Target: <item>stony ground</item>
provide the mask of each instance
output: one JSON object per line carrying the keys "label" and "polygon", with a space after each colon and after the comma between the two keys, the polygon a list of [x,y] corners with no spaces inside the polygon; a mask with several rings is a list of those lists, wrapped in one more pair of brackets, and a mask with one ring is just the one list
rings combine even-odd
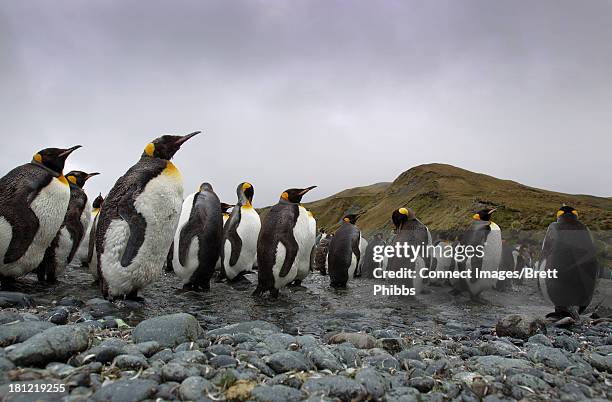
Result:
{"label": "stony ground", "polygon": [[[609,319],[584,315],[580,323],[562,329],[539,320],[549,310],[530,283],[504,293],[492,292],[484,296],[492,303],[482,306],[448,296],[448,288],[434,287],[416,300],[391,300],[372,296],[372,281],[356,280],[347,291],[330,290],[324,277],[312,275],[302,288],[286,290],[277,301],[253,299],[249,293],[254,287],[248,282],[238,285],[214,284],[210,294],[181,293],[175,276],[169,275],[143,293],[146,305],[121,302],[111,303],[97,298],[97,292],[84,272],[74,269],[55,287],[45,288],[25,278],[18,290],[29,294],[0,292],[0,400],[132,401],[153,400],[349,401],[370,400],[397,401],[611,400],[612,396],[612,324]],[[32,389],[50,383],[65,384],[65,392],[45,393],[13,392],[17,383]],[[608,303],[610,282],[603,282],[594,301]]]}

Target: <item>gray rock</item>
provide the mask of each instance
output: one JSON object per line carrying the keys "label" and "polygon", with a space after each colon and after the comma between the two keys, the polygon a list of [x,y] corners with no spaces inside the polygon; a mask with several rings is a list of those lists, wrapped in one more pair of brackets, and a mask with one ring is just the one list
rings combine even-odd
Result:
{"label": "gray rock", "polygon": [[176,351],[174,352],[187,351],[196,350],[200,350],[200,347],[197,342],[184,342],[176,347],[174,350]]}
{"label": "gray rock", "polygon": [[192,351],[187,351],[174,353],[174,357],[173,361],[181,363],[206,363],[207,361],[206,355],[200,351],[196,350]]}
{"label": "gray rock", "polygon": [[398,337],[399,338],[380,338],[377,342],[377,347],[382,348],[391,354],[395,354],[400,352],[406,347],[406,343],[403,339]]}
{"label": "gray rock", "polygon": [[275,352],[287,350],[292,343],[297,343],[295,337],[287,334],[279,333],[275,333],[267,336],[263,339],[263,342],[271,352]]}
{"label": "gray rock", "polygon": [[157,383],[151,380],[139,379],[130,380],[128,379],[123,379],[108,384],[100,388],[94,393],[93,398],[94,400],[102,402],[137,402],[151,398],[156,394]]}
{"label": "gray rock", "polygon": [[214,367],[217,368],[231,367],[235,367],[238,365],[238,361],[233,357],[226,355],[217,355],[219,356],[215,356],[209,360],[209,364]]}
{"label": "gray rock", "polygon": [[531,363],[525,360],[521,359],[508,358],[492,355],[490,356],[477,356],[471,359],[467,366],[472,366],[475,370],[484,374],[495,375],[504,373],[507,370],[513,368],[528,368],[533,367]]}
{"label": "gray rock", "polygon": [[149,367],[147,360],[142,356],[124,354],[118,356],[114,359],[113,364],[117,367],[123,370],[133,370],[144,369]]}
{"label": "gray rock", "polygon": [[561,335],[553,338],[554,347],[561,348],[568,351],[572,353],[576,352],[579,349],[580,345],[579,341],[566,335]]}
{"label": "gray rock", "polygon": [[612,373],[612,355],[603,356],[596,353],[592,353],[587,356],[588,363],[596,369],[601,372],[605,372]]}
{"label": "gray rock", "polygon": [[251,400],[258,402],[295,402],[300,401],[306,396],[303,392],[297,389],[280,384],[271,386],[265,385],[257,385],[251,392]]}
{"label": "gray rock", "polygon": [[364,349],[369,349],[377,347],[377,342],[376,338],[364,333],[339,333],[329,338],[328,343],[331,344],[339,344],[343,343],[348,342],[352,344],[357,348]]}
{"label": "gray rock", "polygon": [[382,397],[389,386],[389,382],[385,378],[385,377],[376,370],[372,368],[364,368],[359,371],[355,377],[355,380],[362,385],[365,389],[368,395],[375,399],[378,399]]}
{"label": "gray rock", "polygon": [[277,373],[283,373],[289,371],[306,371],[312,369],[313,367],[312,363],[301,353],[290,351],[280,351],[282,352],[277,352],[265,358],[266,363]]}
{"label": "gray rock", "polygon": [[147,358],[152,356],[158,352],[162,349],[162,347],[158,342],[154,341],[146,341],[148,342],[143,342],[135,344],[134,347]]}
{"label": "gray rock", "polygon": [[419,391],[414,388],[410,387],[400,387],[389,390],[384,397],[384,401],[389,402],[420,402],[421,400]]}
{"label": "gray rock", "polygon": [[179,390],[179,394],[183,400],[198,400],[207,395],[207,393],[214,391],[214,385],[208,380],[202,377],[198,376],[192,376],[185,379],[181,384]]}
{"label": "gray rock", "polygon": [[34,304],[33,298],[26,294],[18,292],[0,291],[0,308],[9,308],[13,307],[22,308],[32,307]]}
{"label": "gray rock", "polygon": [[408,384],[412,387],[423,393],[426,393],[432,390],[435,385],[435,381],[430,377],[414,377],[409,380]]}
{"label": "gray rock", "polygon": [[206,350],[206,354],[211,357],[213,356],[222,355],[226,355],[230,356],[233,354],[234,350],[231,346],[223,344],[218,344],[210,346]]}
{"label": "gray rock", "polygon": [[51,373],[56,377],[63,378],[73,373],[76,369],[76,368],[70,365],[61,363],[49,363],[45,368],[45,370],[49,371]]}
{"label": "gray rock", "polygon": [[342,370],[343,368],[342,364],[336,356],[330,351],[326,348],[321,346],[315,345],[308,345],[302,347],[302,351],[307,358],[311,360],[318,369],[323,370],[327,369],[328,370],[335,371]]}
{"label": "gray rock", "polygon": [[553,345],[552,341],[545,335],[541,334],[537,334],[535,335],[530,337],[528,340],[529,343],[538,344],[545,346],[552,347]]}
{"label": "gray rock", "polygon": [[570,365],[570,361],[563,352],[559,349],[544,346],[540,345],[534,345],[527,350],[527,355],[530,360],[535,363],[541,363],[547,366],[558,370],[562,370]]}
{"label": "gray rock", "polygon": [[207,336],[212,337],[212,336],[229,335],[240,333],[245,333],[252,334],[255,332],[267,331],[274,332],[281,332],[281,329],[274,324],[258,320],[254,320],[256,321],[251,321],[233,324],[220,328],[212,330],[207,332]]}
{"label": "gray rock", "polygon": [[0,325],[11,323],[18,321],[24,321],[24,318],[18,313],[10,311],[0,311]]}
{"label": "gray rock", "polygon": [[59,362],[65,362],[69,357],[86,349],[89,344],[90,334],[87,329],[76,325],[64,325],[50,328],[42,332],[35,335],[24,342],[17,345],[8,353],[8,358],[14,362],[17,366],[43,366],[52,361]]}
{"label": "gray rock", "polygon": [[496,325],[496,332],[499,337],[507,336],[513,338],[523,339],[526,340],[530,337],[538,333],[546,333],[546,326],[544,321],[538,318],[517,314],[511,314],[499,320]]}
{"label": "gray rock", "polygon": [[523,373],[515,374],[508,378],[508,382],[513,385],[518,386],[525,386],[537,392],[545,392],[549,390],[550,386],[544,381],[539,378],[529,374]]}
{"label": "gray rock", "polygon": [[172,381],[170,381],[158,385],[156,393],[155,398],[167,401],[172,400],[177,400],[179,391],[180,383]]}
{"label": "gray rock", "polygon": [[200,376],[201,371],[198,367],[191,365],[186,365],[175,363],[170,362],[162,367],[161,374],[163,381],[172,381],[181,382],[189,377],[196,376]]}
{"label": "gray rock", "polygon": [[386,371],[393,370],[400,370],[400,363],[392,356],[386,353],[377,354],[365,357],[362,361],[363,367],[371,367]]}
{"label": "gray rock", "polygon": [[48,321],[54,324],[59,325],[63,325],[67,323],[69,318],[69,311],[65,308],[58,308],[58,309],[51,311],[49,317],[48,316]]}
{"label": "gray rock", "polygon": [[333,354],[344,364],[348,367],[355,368],[361,366],[361,356],[359,352],[352,344],[348,343],[345,343],[333,346],[330,349]]}
{"label": "gray rock", "polygon": [[20,343],[49,328],[55,326],[52,323],[44,321],[19,321],[17,322],[0,325],[0,347],[5,347],[15,343]]}
{"label": "gray rock", "polygon": [[366,390],[362,385],[355,381],[346,377],[337,375],[330,376],[319,378],[310,378],[302,385],[302,390],[310,394],[323,395],[337,398],[343,401],[348,402],[354,400],[360,400],[365,398],[366,394]]}
{"label": "gray rock", "polygon": [[512,356],[514,356],[520,353],[520,349],[517,347],[507,342],[497,340],[483,343],[480,348],[481,353],[484,355]]}
{"label": "gray rock", "polygon": [[114,315],[118,311],[114,304],[107,300],[99,298],[95,298],[87,301],[82,311],[89,313],[93,318],[98,319],[108,316]]}
{"label": "gray rock", "polygon": [[184,313],[179,313],[162,316],[160,316],[145,320],[139,323],[134,330],[132,335],[135,343],[139,343],[149,341],[156,341],[161,345],[167,347],[174,347],[184,342],[192,341],[196,341],[202,330],[198,322],[194,316]]}
{"label": "gray rock", "polygon": [[156,360],[165,362],[169,362],[170,361],[174,358],[174,354],[171,349],[167,348],[158,352],[152,356],[151,356],[149,360],[152,361],[156,361]]}

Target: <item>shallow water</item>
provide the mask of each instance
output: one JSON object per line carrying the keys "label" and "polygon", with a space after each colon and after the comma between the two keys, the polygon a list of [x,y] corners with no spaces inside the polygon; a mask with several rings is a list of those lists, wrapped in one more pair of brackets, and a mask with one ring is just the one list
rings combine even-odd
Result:
{"label": "shallow water", "polygon": [[[428,292],[411,299],[387,298],[373,295],[373,285],[381,282],[371,279],[356,279],[350,282],[348,289],[338,290],[329,287],[329,277],[312,272],[300,288],[285,288],[277,300],[266,298],[257,298],[250,296],[256,285],[256,273],[248,276],[249,280],[234,285],[211,282],[211,291],[206,293],[182,292],[179,279],[171,273],[165,273],[161,279],[140,293],[146,300],[145,304],[130,302],[114,302],[119,309],[117,315],[133,325],[148,317],[177,312],[188,312],[195,315],[204,327],[209,329],[237,322],[259,319],[275,323],[286,331],[323,336],[329,332],[344,330],[357,331],[361,330],[391,328],[402,332],[409,328],[418,327],[421,322],[433,322],[441,325],[453,320],[475,326],[492,327],[499,317],[512,313],[522,313],[543,315],[551,311],[551,307],[540,297],[534,281],[525,283],[519,288],[505,292],[489,291],[482,294],[489,302],[483,305],[472,302],[465,296],[454,297],[449,294],[450,287],[427,287]],[[47,287],[37,283],[33,275],[20,279],[18,290],[31,294],[39,305],[49,305],[65,296],[74,296],[84,301],[101,296],[97,287],[91,285],[91,276],[81,268],[70,268],[55,286]],[[609,295],[610,281],[605,281],[605,293]],[[601,295],[595,298],[594,303],[602,299]]]}

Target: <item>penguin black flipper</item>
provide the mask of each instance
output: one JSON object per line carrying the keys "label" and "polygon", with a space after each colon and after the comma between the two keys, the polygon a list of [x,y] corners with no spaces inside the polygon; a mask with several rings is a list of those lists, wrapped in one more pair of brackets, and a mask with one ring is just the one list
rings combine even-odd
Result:
{"label": "penguin black flipper", "polygon": [[130,265],[137,254],[144,241],[146,228],[146,221],[142,215],[135,210],[133,202],[122,202],[119,206],[119,215],[129,226],[129,238],[123,255],[121,259],[121,264],[124,268]]}
{"label": "penguin black flipper", "polygon": [[361,237],[359,232],[355,231],[352,236],[351,245],[352,251],[353,253],[356,257],[356,266],[358,267],[361,256],[360,253],[360,241]]}
{"label": "penguin black flipper", "polygon": [[227,237],[231,244],[231,252],[229,264],[231,266],[235,265],[238,261],[242,248],[242,241],[240,237],[237,232],[238,227],[241,219],[241,211],[239,207],[237,207],[235,215],[233,212],[227,224],[228,228]]}
{"label": "penguin black flipper", "polygon": [[297,242],[293,236],[286,236],[280,241],[286,249],[286,253],[282,268],[279,273],[279,277],[286,277],[289,273],[297,255],[298,254],[299,246]]}
{"label": "penguin black flipper", "polygon": [[0,215],[6,219],[13,229],[12,233],[19,233],[19,236],[12,236],[9,246],[4,256],[4,264],[15,263],[24,255],[32,242],[39,228],[39,220],[30,207],[31,204],[42,188],[46,187],[57,174],[40,165],[29,163],[13,170],[0,179]]}

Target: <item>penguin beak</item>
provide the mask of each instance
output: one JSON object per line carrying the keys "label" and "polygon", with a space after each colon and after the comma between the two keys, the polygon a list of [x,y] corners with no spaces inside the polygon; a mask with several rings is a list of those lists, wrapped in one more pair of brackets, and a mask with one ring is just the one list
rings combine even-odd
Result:
{"label": "penguin beak", "polygon": [[180,146],[188,140],[193,137],[201,133],[201,131],[196,131],[181,137],[177,140],[175,141],[175,145]]}
{"label": "penguin beak", "polygon": [[491,214],[497,210],[497,208],[493,208],[495,209],[491,209],[489,212],[489,214]]}
{"label": "penguin beak", "polygon": [[71,153],[77,149],[82,147],[81,145],[77,145],[70,148],[64,150],[60,153],[58,155],[59,158],[67,158]]}
{"label": "penguin beak", "polygon": [[302,196],[311,190],[317,187],[318,186],[311,186],[309,187],[308,187],[304,189],[298,193],[301,197]]}
{"label": "penguin beak", "polygon": [[98,172],[92,172],[94,173],[90,173],[86,175],[85,180],[86,181],[92,177],[101,174]]}

